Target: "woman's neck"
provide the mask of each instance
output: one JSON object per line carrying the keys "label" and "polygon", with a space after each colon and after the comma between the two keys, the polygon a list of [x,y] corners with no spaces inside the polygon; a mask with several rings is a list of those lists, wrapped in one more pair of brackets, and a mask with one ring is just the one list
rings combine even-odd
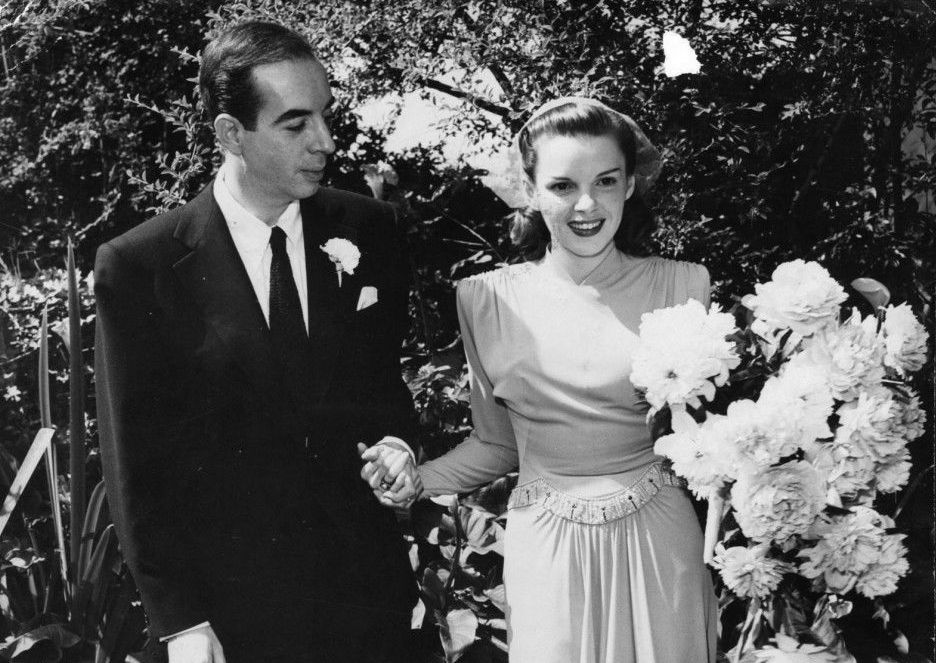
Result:
{"label": "woman's neck", "polygon": [[550,261],[554,263],[556,267],[564,272],[577,284],[581,284],[610,254],[616,250],[614,244],[609,244],[601,253],[591,256],[583,256],[577,255],[559,246],[553,246],[549,249]]}

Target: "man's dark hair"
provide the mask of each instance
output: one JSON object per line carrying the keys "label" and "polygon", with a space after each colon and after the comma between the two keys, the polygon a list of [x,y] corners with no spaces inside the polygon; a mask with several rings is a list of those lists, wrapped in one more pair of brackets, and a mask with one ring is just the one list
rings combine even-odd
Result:
{"label": "man's dark hair", "polygon": [[235,117],[249,130],[255,130],[257,116],[262,100],[253,83],[252,72],[256,66],[291,60],[316,59],[313,49],[306,39],[296,32],[276,23],[259,21],[248,21],[233,26],[225,30],[207,45],[203,52],[199,74],[199,85],[203,106],[210,122],[219,114],[227,113]]}

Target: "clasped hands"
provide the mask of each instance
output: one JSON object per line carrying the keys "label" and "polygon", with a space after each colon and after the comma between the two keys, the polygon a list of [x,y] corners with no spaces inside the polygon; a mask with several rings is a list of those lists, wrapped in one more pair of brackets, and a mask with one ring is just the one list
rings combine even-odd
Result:
{"label": "clasped hands", "polygon": [[376,444],[370,447],[358,443],[358,451],[364,463],[360,474],[362,479],[370,486],[375,496],[382,505],[393,508],[407,508],[418,498],[424,488],[410,451],[390,438],[385,437]]}

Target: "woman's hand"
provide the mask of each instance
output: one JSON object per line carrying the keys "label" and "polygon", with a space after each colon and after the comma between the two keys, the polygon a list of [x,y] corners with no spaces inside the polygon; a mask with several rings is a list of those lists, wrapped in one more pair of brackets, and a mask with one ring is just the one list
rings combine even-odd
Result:
{"label": "woman's hand", "polygon": [[381,441],[369,448],[363,444],[358,445],[359,452],[365,463],[361,471],[361,477],[371,488],[379,502],[385,506],[393,508],[408,508],[422,491],[422,481],[409,452],[393,444]]}

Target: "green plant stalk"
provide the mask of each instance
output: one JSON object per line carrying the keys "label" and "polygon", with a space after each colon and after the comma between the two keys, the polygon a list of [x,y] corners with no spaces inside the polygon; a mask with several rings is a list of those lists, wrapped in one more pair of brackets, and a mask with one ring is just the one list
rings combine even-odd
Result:
{"label": "green plant stalk", "polygon": [[69,238],[67,254],[70,368],[69,373],[69,430],[70,452],[71,538],[70,544],[72,580],[77,584],[80,580],[78,568],[82,542],[80,534],[83,528],[86,508],[85,464],[86,460],[84,414],[84,390],[80,309],[77,274],[76,274],[73,243]]}
{"label": "green plant stalk", "polygon": [[465,538],[460,518],[460,501],[457,497],[451,509],[454,519],[456,533],[455,548],[452,558],[449,570],[449,575],[443,588],[443,613],[447,613],[449,608],[449,597],[453,589],[456,576],[460,569],[460,561]]}
{"label": "green plant stalk", "polygon": [[[46,578],[42,564],[36,564],[29,567],[30,581],[43,588],[44,598],[42,613],[47,613],[49,609],[49,584]],[[24,514],[22,517],[25,529],[34,550],[39,551],[39,543],[32,526]],[[31,593],[34,607],[34,612],[38,615],[38,599],[36,595]]]}
{"label": "green plant stalk", "polygon": [[[57,460],[53,441],[49,447],[46,459],[46,465],[49,488],[49,495],[55,532],[59,550],[59,559],[65,596],[67,603],[69,597],[67,557],[59,494],[57,483]],[[44,307],[42,315],[40,331],[39,366],[39,388],[41,425],[48,428],[52,428],[51,413],[48,348],[48,310]]]}
{"label": "green plant stalk", "polygon": [[47,308],[44,308],[41,319],[39,353],[39,373],[38,378],[40,421],[40,426],[51,428],[51,417],[48,348],[48,317]]}

